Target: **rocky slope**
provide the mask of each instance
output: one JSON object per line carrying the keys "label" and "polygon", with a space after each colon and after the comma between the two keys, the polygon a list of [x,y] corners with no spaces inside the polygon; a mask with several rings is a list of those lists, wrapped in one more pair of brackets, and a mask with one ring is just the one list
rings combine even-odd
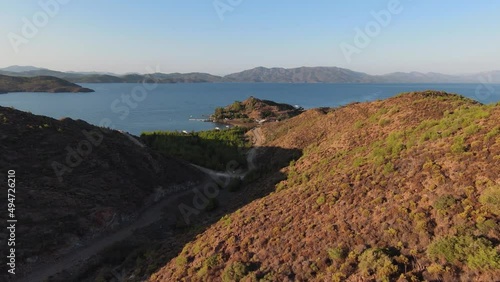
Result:
{"label": "rocky slope", "polygon": [[47,76],[29,77],[16,77],[10,76],[0,75],[0,93],[19,92],[47,92],[51,93],[70,92],[94,92],[92,89],[84,88],[78,85],[64,80],[59,78]]}
{"label": "rocky slope", "polygon": [[[341,108],[310,110],[285,122],[265,124],[261,129],[266,139],[265,146],[302,151],[302,156],[282,171],[288,176],[274,187],[275,192],[226,215],[185,246],[176,257],[150,277],[150,281],[432,281],[494,281],[500,276],[499,221],[500,209],[500,105],[483,105],[463,97],[440,92],[428,91],[406,94],[382,101],[351,104]],[[257,163],[266,164],[276,156],[260,154]],[[273,184],[262,179],[255,188]]]}
{"label": "rocky slope", "polygon": [[[83,121],[66,118],[61,120],[26,113],[10,108],[0,107],[0,174],[4,180],[8,170],[16,170],[15,216],[18,221],[16,242],[17,268],[18,278],[40,263],[47,263],[66,253],[84,245],[89,241],[106,233],[110,233],[134,221],[145,208],[165,197],[169,197],[177,191],[181,191],[201,181],[204,176],[197,170],[178,160],[164,157],[146,148],[129,136],[116,131],[90,125]],[[5,222],[8,213],[2,211],[1,220]],[[7,211],[7,201],[3,201],[2,210]],[[6,258],[5,249],[2,245],[2,256]],[[3,243],[7,233],[1,232]]]}

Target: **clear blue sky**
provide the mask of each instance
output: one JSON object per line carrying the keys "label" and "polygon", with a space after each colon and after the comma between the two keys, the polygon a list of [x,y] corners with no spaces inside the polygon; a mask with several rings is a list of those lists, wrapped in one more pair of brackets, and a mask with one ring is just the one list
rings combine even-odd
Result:
{"label": "clear blue sky", "polygon": [[[30,20],[42,10],[38,3],[58,0],[0,0],[0,67],[12,65],[32,65],[66,71],[106,71],[119,73],[134,72],[146,72],[146,66],[159,66],[162,72],[187,72],[196,71],[225,74],[258,66],[274,67],[325,66],[337,66],[374,74],[380,74],[398,71],[411,71],[455,73],[465,73],[500,69],[500,1],[472,0],[423,1],[401,0],[402,12],[393,14],[390,23],[371,39],[370,43],[347,61],[340,48],[342,42],[354,45],[355,28],[364,29],[369,22],[374,20],[371,12],[387,9],[389,0],[360,1],[304,0],[244,0],[231,11],[225,11],[223,20],[219,17],[212,0],[152,0],[148,1],[116,0],[63,0],[69,3],[60,6],[58,11],[34,36],[18,46],[19,52],[15,53],[8,35],[12,33],[22,36],[23,18]],[[236,0],[216,0],[222,3],[239,2]]]}

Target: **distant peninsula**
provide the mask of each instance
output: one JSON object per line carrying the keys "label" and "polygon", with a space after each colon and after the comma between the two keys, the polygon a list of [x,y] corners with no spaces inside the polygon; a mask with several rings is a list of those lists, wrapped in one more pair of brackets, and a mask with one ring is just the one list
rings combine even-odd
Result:
{"label": "distant peninsula", "polygon": [[58,93],[71,92],[69,93],[86,92],[94,92],[94,90],[87,88],[82,87],[78,85],[60,78],[48,76],[26,77],[19,77],[3,75],[0,75],[0,94],[4,94],[12,92],[35,92]]}
{"label": "distant peninsula", "polygon": [[298,106],[293,106],[288,104],[278,103],[267,100],[261,100],[251,96],[242,102],[236,101],[232,104],[225,107],[220,107],[216,108],[214,113],[210,118],[211,121],[218,123],[227,124],[245,127],[253,127],[258,124],[280,121],[293,117],[303,112],[304,109]]}

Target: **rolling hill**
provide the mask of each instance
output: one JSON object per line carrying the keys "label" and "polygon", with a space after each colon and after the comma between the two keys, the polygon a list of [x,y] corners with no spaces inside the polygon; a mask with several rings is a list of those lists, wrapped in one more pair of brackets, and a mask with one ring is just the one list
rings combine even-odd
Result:
{"label": "rolling hill", "polygon": [[[207,179],[205,174],[184,162],[147,148],[131,135],[69,119],[58,120],[0,107],[0,171],[15,170],[19,178],[16,204],[19,208],[18,251],[18,271],[33,275],[26,278],[43,277],[49,281],[109,281],[115,279],[126,281],[461,281],[493,281],[500,276],[500,157],[500,103],[485,105],[458,95],[435,91],[405,93],[382,101],[355,103],[337,108],[310,109],[283,121],[266,123],[246,133],[258,147],[244,153],[252,171],[229,186],[220,185],[216,197],[203,200],[197,187]],[[189,154],[182,146],[190,138],[193,147],[200,142],[181,133],[174,136],[180,155]],[[139,229],[126,229],[143,222],[142,213],[149,210],[155,214]],[[181,205],[193,205],[197,207],[189,221]],[[158,197],[174,201],[161,208],[153,208]],[[205,141],[212,148],[224,145],[211,135]],[[180,186],[186,191],[174,199],[168,191],[177,191]],[[216,180],[226,174],[204,170]],[[255,100],[257,104],[276,105],[268,101]],[[238,173],[239,168],[233,166],[229,173]],[[244,108],[253,104],[254,98],[247,101]]]}
{"label": "rolling hill", "polygon": [[[309,110],[284,122],[265,124],[260,128],[266,140],[258,156],[258,164],[267,165],[278,156],[265,153],[267,147],[300,150],[302,155],[281,171],[288,176],[276,185],[264,175],[257,183],[245,185],[241,191],[250,191],[268,186],[273,192],[226,215],[203,231],[163,267],[151,276],[148,281],[437,281],[494,281],[500,276],[499,221],[500,209],[500,104],[484,105],[460,96],[435,91],[404,94],[387,100],[365,103],[355,103],[339,108]],[[166,245],[155,251],[158,256],[169,251]],[[154,261],[154,253],[149,261]]]}

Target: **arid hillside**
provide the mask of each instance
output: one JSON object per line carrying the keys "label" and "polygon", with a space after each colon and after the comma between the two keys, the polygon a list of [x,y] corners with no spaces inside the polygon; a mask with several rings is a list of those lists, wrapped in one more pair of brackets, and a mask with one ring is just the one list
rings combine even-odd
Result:
{"label": "arid hillside", "polygon": [[[10,108],[0,107],[0,174],[5,181],[8,170],[15,170],[16,182],[14,218],[18,220],[16,231],[17,279],[40,263],[46,263],[87,244],[91,240],[104,234],[113,232],[122,226],[133,222],[146,207],[163,198],[171,195],[182,187],[186,190],[191,186],[203,180],[202,173],[180,161],[162,156],[144,147],[131,136],[109,129],[93,126],[80,120],[65,119],[57,120],[20,111]],[[3,200],[1,219],[4,223],[7,218],[7,201]],[[2,248],[2,256],[6,257],[5,250],[6,243]],[[2,232],[2,236],[7,236],[7,232]]]}
{"label": "arid hillside", "polygon": [[[150,281],[444,281],[496,281],[500,275],[500,208],[500,105],[483,105],[460,96],[434,91],[407,93],[382,101],[351,104],[340,108],[310,110],[286,121],[267,124],[260,127],[266,140],[263,146],[299,150],[303,155],[282,171],[287,177],[275,186],[275,191],[223,217],[186,245],[178,255],[150,277]],[[266,155],[265,150],[257,158],[259,164],[268,164],[273,156]],[[266,185],[263,178],[258,185]]]}

